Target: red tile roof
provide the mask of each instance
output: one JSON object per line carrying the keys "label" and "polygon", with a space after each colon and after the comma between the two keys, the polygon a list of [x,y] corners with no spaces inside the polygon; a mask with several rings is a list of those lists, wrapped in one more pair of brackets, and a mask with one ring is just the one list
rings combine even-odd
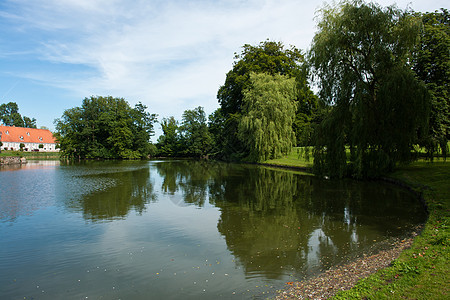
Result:
{"label": "red tile roof", "polygon": [[52,133],[48,130],[44,129],[24,128],[20,127],[4,126],[0,126],[0,141],[5,142],[29,143],[46,144],[52,144],[57,143]]}

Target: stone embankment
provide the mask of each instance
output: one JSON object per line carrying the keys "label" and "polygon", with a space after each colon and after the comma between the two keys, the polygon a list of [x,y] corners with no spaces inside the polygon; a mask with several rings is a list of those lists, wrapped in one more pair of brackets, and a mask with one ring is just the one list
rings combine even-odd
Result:
{"label": "stone embankment", "polygon": [[26,158],[22,157],[23,158],[19,157],[9,156],[7,157],[0,157],[0,165],[7,165],[22,164],[26,164],[27,162]]}

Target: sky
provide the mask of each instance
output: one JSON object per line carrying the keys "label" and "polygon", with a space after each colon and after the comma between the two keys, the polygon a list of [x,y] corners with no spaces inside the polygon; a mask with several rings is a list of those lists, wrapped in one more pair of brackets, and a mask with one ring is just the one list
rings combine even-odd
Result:
{"label": "sky", "polygon": [[[81,105],[84,98],[92,96],[110,96],[124,98],[133,106],[140,101],[147,106],[149,112],[158,114],[158,120],[172,115],[179,121],[185,110],[202,106],[208,116],[219,106],[216,96],[219,88],[224,83],[227,72],[232,69],[235,53],[240,53],[244,44],[256,45],[266,40],[281,42],[287,47],[292,45],[304,51],[308,51],[316,29],[316,11],[332,1],[308,0],[66,0],[0,0],[0,103],[16,102],[22,115],[37,119],[37,127],[45,126],[54,130],[54,120],[62,116],[64,110]],[[410,8],[420,12],[434,11],[443,7],[448,9],[448,0],[378,0],[384,6],[395,4],[402,9]],[[161,134],[160,125],[156,124],[156,137]]]}

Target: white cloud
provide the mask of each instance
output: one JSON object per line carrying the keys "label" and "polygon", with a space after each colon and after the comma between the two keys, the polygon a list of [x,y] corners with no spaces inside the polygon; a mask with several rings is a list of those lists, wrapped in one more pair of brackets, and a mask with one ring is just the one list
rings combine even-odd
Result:
{"label": "white cloud", "polygon": [[[292,44],[301,49],[309,48],[315,29],[314,17],[316,9],[323,5],[321,1],[270,0],[260,1],[215,1],[201,0],[193,1],[169,0],[165,1],[77,0],[17,0],[6,4],[11,10],[0,12],[0,18],[6,19],[15,24],[17,32],[30,35],[37,59],[47,63],[47,67],[38,72],[16,75],[40,81],[45,84],[71,90],[83,97],[93,95],[108,95],[124,97],[132,103],[141,101],[162,117],[172,115],[179,118],[184,110],[202,105],[208,114],[217,106],[216,93],[232,66],[234,52],[240,52],[242,44],[257,44],[267,38],[283,42],[287,46]],[[444,1],[438,1],[430,7],[429,0],[413,1],[412,9],[433,10],[444,5]],[[405,8],[410,1],[397,1],[399,8]],[[379,1],[385,6],[395,1]]]}

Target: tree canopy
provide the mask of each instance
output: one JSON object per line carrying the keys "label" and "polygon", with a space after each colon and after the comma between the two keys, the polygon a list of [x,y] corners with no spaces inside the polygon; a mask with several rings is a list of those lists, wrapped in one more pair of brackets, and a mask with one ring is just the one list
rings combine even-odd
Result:
{"label": "tree canopy", "polygon": [[444,9],[431,13],[418,14],[424,24],[421,33],[421,41],[415,53],[414,62],[414,70],[418,76],[426,85],[431,97],[431,110],[428,139],[424,142],[431,155],[440,148],[445,157],[448,151],[447,146],[450,135],[450,19],[448,10]]}
{"label": "tree canopy", "polygon": [[[427,123],[429,108],[429,96],[424,84],[417,79],[411,68],[410,62],[412,58],[413,51],[419,40],[420,20],[407,11],[400,10],[393,6],[383,8],[377,4],[356,0],[341,3],[334,7],[326,6],[322,9],[318,26],[318,31],[315,35],[310,53],[310,59],[314,74],[319,80],[320,96],[332,108],[318,131],[315,150],[315,167],[317,172],[339,177],[344,176],[348,173],[357,177],[373,177],[392,170],[396,163],[411,160],[411,151],[414,144],[419,142]],[[350,164],[347,165],[346,149],[350,149]]]}
{"label": "tree canopy", "polygon": [[198,157],[203,157],[210,153],[209,152],[212,146],[212,138],[208,130],[207,121],[206,115],[202,107],[200,106],[192,110],[185,110],[182,116],[181,131],[182,152],[185,156]]}
{"label": "tree canopy", "polygon": [[224,85],[220,87],[217,96],[220,106],[220,110],[221,118],[224,123],[220,132],[223,143],[221,157],[226,159],[235,160],[239,160],[249,156],[249,149],[246,144],[241,141],[237,135],[239,123],[243,115],[247,113],[243,105],[244,92],[252,86],[251,73],[264,73],[273,76],[278,74],[295,79],[295,84],[297,91],[297,95],[295,99],[298,103],[296,113],[297,120],[292,125],[296,133],[301,136],[305,128],[309,127],[313,116],[319,108],[318,99],[312,92],[307,84],[307,70],[303,54],[293,46],[286,50],[281,42],[265,41],[256,46],[245,44],[241,53],[235,55],[235,62],[232,69],[227,73]]}
{"label": "tree canopy", "polygon": [[238,129],[238,136],[241,140],[249,148],[249,153],[245,160],[252,161],[262,161],[287,155],[295,143],[295,135],[292,127],[295,117],[297,103],[295,101],[297,94],[295,86],[295,79],[277,74],[275,75],[251,73],[250,78],[251,85],[244,92],[242,116],[239,122]]}
{"label": "tree canopy", "polygon": [[213,145],[213,141],[212,136],[208,128],[206,115],[203,108],[201,106],[191,110],[185,110],[182,116],[181,126],[179,123],[174,117],[164,118],[161,122],[161,127],[164,133],[158,139],[157,147],[158,149],[158,155],[172,157],[195,157],[193,158],[207,157],[211,152]]}
{"label": "tree canopy", "polygon": [[158,155],[170,157],[177,156],[179,151],[180,143],[179,131],[179,127],[178,123],[172,115],[171,117],[167,118],[163,118],[160,123],[163,134],[158,137],[157,143],[158,151]]}
{"label": "tree canopy", "polygon": [[19,113],[19,108],[16,102],[10,102],[8,103],[0,105],[0,121],[2,121],[5,126],[11,126],[31,128],[36,128],[36,119],[23,116]]}
{"label": "tree canopy", "polygon": [[65,110],[61,118],[55,120],[56,130],[55,135],[60,146],[61,151],[64,156],[71,158],[100,158],[104,159],[121,158],[137,158],[146,157],[154,151],[149,138],[154,134],[153,125],[156,121],[156,115],[146,111],[147,107],[139,102],[133,109],[123,98],[114,98],[110,96],[108,97],[92,97],[84,99],[81,107],[77,107]]}

